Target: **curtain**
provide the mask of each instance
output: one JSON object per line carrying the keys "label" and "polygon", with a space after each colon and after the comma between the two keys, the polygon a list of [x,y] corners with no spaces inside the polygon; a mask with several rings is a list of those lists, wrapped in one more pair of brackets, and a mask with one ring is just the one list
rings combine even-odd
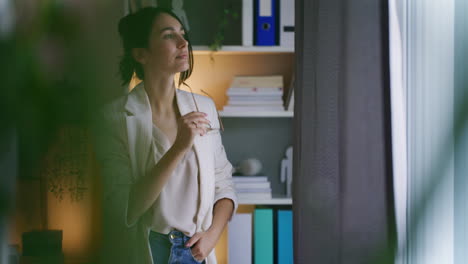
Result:
{"label": "curtain", "polygon": [[468,186],[468,93],[468,81],[467,71],[468,57],[468,2],[465,0],[455,0],[455,63],[455,70],[454,79],[455,89],[454,94],[455,98],[454,102],[455,104],[454,110],[455,114],[454,121],[454,142],[455,148],[454,173],[454,185],[455,199],[454,203],[455,221],[454,225],[455,233],[454,250],[455,256],[455,264],[459,264],[466,263],[468,259]]}
{"label": "curtain", "polygon": [[395,227],[392,173],[389,60],[388,53],[388,1],[362,0],[296,0],[296,69],[297,91],[295,95],[294,140],[294,168],[293,197],[295,256],[295,263],[393,263],[393,253],[395,241]]}
{"label": "curtain", "polygon": [[454,0],[445,1],[405,1],[407,7],[406,38],[404,43],[406,58],[404,62],[407,74],[406,82],[407,90],[407,139],[408,145],[407,154],[408,158],[407,231],[406,249],[407,253],[406,261],[411,264],[454,263],[453,253],[454,243],[454,107]]}
{"label": "curtain", "polygon": [[405,79],[406,67],[404,61],[404,42],[406,39],[405,29],[406,18],[405,14],[406,8],[404,0],[389,0],[389,30],[391,89],[391,106],[392,128],[392,148],[394,189],[395,205],[395,211],[398,239],[398,251],[396,263],[401,264],[405,263],[406,236],[407,206],[407,140],[406,136],[407,130],[407,120],[406,116],[407,112],[406,98],[407,89]]}

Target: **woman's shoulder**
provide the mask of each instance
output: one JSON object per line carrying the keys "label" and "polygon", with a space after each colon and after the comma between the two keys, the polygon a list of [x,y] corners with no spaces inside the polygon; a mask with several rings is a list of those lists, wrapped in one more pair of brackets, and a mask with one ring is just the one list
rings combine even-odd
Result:
{"label": "woman's shoulder", "polygon": [[125,106],[128,96],[128,94],[119,97],[105,104],[100,108],[99,113],[102,117],[108,119],[112,119],[110,120],[117,118],[125,113]]}

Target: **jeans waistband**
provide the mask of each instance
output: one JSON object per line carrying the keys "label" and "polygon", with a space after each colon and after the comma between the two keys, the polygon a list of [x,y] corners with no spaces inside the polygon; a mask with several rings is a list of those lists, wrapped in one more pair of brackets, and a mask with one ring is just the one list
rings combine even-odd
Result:
{"label": "jeans waistband", "polygon": [[150,235],[152,235],[167,239],[174,245],[185,245],[185,244],[191,237],[186,236],[183,232],[177,230],[173,230],[167,234],[164,234],[153,231],[150,231]]}

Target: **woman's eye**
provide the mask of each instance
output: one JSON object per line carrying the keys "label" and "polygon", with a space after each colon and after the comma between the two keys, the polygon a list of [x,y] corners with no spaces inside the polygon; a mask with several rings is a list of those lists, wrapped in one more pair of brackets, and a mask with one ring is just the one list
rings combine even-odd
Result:
{"label": "woman's eye", "polygon": [[164,38],[169,39],[174,38],[174,34],[166,34],[164,37]]}

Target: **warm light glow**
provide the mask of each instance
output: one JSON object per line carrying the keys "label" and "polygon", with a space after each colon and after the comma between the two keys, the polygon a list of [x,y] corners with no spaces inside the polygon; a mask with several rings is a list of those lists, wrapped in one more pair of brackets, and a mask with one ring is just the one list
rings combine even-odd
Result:
{"label": "warm light glow", "polygon": [[68,256],[79,257],[86,256],[92,251],[91,249],[94,236],[92,232],[93,230],[93,220],[95,220],[92,214],[93,212],[93,204],[88,191],[80,202],[72,202],[68,197],[60,201],[51,193],[48,194],[48,213],[49,229],[56,229],[63,230],[63,240],[62,245],[64,254]]}
{"label": "warm light glow", "polygon": [[136,73],[134,73],[131,80],[130,80],[128,88],[129,90],[130,91],[142,81],[143,80],[141,80],[137,77]]}

